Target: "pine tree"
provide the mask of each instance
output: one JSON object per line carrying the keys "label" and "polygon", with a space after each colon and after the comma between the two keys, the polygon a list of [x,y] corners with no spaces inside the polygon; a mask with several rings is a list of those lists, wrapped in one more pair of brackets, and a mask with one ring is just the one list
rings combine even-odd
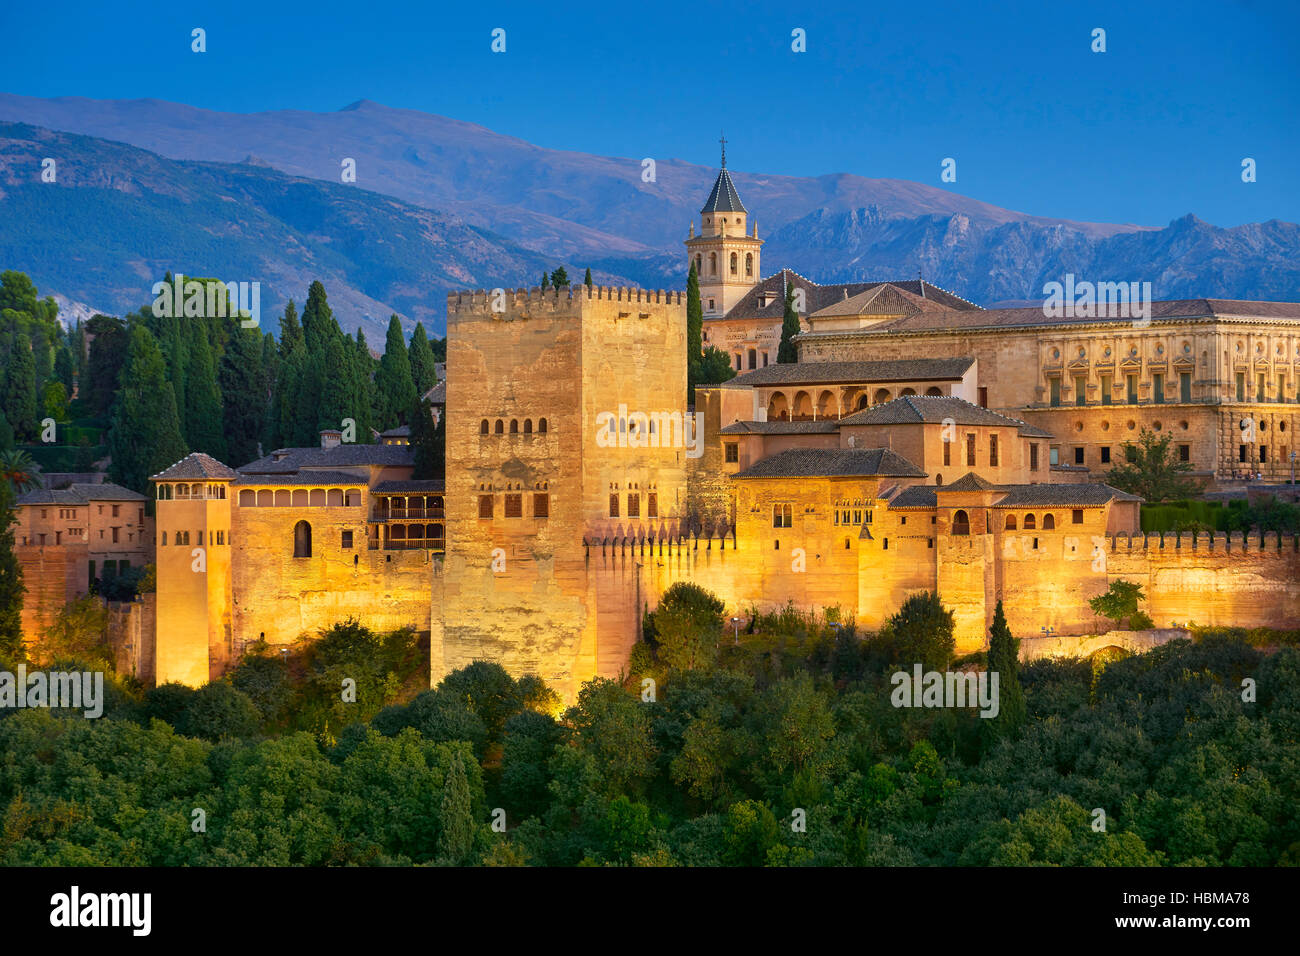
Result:
{"label": "pine tree", "polygon": [[410,441],[415,457],[412,479],[425,480],[443,478],[445,474],[445,434],[441,418],[436,425],[433,421],[431,404],[422,398],[414,404],[410,417],[411,421]]}
{"label": "pine tree", "polygon": [[155,339],[142,324],[134,324],[129,333],[129,344],[117,401],[113,410],[108,444],[112,460],[110,474],[112,480],[140,493],[147,492],[147,478],[186,456],[187,452],[181,433],[173,389],[166,377],[162,353]]}
{"label": "pine tree", "polygon": [[25,590],[21,568],[14,551],[15,540],[13,528],[16,520],[13,506],[15,495],[6,480],[0,483],[0,663],[10,668],[26,660],[22,639],[21,615]]}
{"label": "pine tree", "polygon": [[455,749],[444,782],[439,816],[440,828],[438,839],[439,854],[447,862],[457,866],[465,861],[473,846],[474,826],[472,799],[464,764],[464,757],[461,749]]}
{"label": "pine tree", "polygon": [[28,336],[17,331],[6,331],[0,344],[0,375],[4,376],[0,384],[0,406],[18,439],[34,438],[38,430],[38,415],[41,406],[36,392],[35,365]]}
{"label": "pine tree", "polygon": [[997,717],[984,720],[999,736],[1014,736],[1026,722],[1027,712],[1023,688],[1020,681],[1018,663],[1019,641],[1013,637],[1007,625],[1001,600],[996,606],[990,634],[987,671],[998,674],[999,711]]}
{"label": "pine tree", "polygon": [[584,283],[587,287],[592,287],[593,284],[591,271],[589,267],[587,267],[585,272]]}
{"label": "pine tree", "polygon": [[787,279],[783,323],[777,358],[777,362],[781,364],[798,363],[798,349],[792,339],[802,332],[799,317],[794,307],[795,289],[794,284]]}
{"label": "pine tree", "polygon": [[410,362],[398,317],[394,314],[390,319],[384,352],[375,380],[376,404],[377,411],[376,426],[381,432],[395,427],[408,416],[417,398]]}
{"label": "pine tree", "polygon": [[558,290],[570,285],[567,273],[563,266],[560,266],[551,273],[550,280],[552,285]]}
{"label": "pine tree", "polygon": [[434,356],[421,322],[417,323],[410,341],[409,359],[417,395],[424,396],[437,382]]}
{"label": "pine tree", "polygon": [[183,410],[183,437],[191,450],[204,452],[222,461],[227,457],[223,423],[222,399],[206,327],[208,320],[190,320],[187,325],[188,357],[185,368],[186,389]]}
{"label": "pine tree", "polygon": [[266,404],[265,377],[262,365],[264,348],[262,335],[254,328],[236,328],[221,360],[218,376],[222,401],[222,424],[226,446],[224,458],[235,468],[256,460],[264,426]]}

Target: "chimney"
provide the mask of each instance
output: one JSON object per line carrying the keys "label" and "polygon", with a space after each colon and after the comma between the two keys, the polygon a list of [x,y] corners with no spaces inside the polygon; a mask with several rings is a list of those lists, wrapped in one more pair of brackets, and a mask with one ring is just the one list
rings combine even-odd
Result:
{"label": "chimney", "polygon": [[335,447],[341,445],[342,433],[340,430],[328,429],[320,431],[320,448],[327,448]]}

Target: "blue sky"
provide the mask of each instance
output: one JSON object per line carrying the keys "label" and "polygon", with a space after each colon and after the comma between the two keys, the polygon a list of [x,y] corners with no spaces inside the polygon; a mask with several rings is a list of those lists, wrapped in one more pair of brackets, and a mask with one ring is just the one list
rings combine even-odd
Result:
{"label": "blue sky", "polygon": [[[868,3],[552,3],[548,4],[256,3],[226,3],[2,4],[0,90],[33,96],[152,97],[237,113],[286,108],[331,111],[362,98],[468,120],[549,147],[628,157],[657,156],[716,164],[718,131],[725,127],[733,169],[807,176],[841,172],[920,181],[1031,214],[1158,225],[1190,212],[1223,227],[1275,218],[1300,222],[1300,2],[1182,2]],[[190,53],[190,29],[207,29],[208,54]],[[506,28],[507,52],[494,55],[489,48],[493,27]],[[943,158],[957,159],[957,183],[939,181]],[[1240,181],[1244,157],[1256,159],[1258,182]],[[791,30],[806,30],[807,53],[792,52]],[[1093,28],[1106,30],[1106,53],[1091,52]]]}

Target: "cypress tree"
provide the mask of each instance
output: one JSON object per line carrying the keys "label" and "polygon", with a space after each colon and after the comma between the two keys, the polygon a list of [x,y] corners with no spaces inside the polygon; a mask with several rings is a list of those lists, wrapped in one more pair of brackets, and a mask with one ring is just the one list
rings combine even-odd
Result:
{"label": "cypress tree", "polygon": [[793,337],[801,333],[801,327],[798,314],[795,309],[794,304],[795,287],[793,283],[787,280],[786,286],[785,305],[781,337],[778,351],[777,362],[781,364],[797,363],[798,359],[797,347],[793,341]]}
{"label": "cypress tree", "polygon": [[437,383],[434,355],[421,323],[417,323],[410,340],[409,359],[417,395],[423,396]]}
{"label": "cypress tree", "polygon": [[429,402],[421,398],[416,401],[411,412],[411,430],[410,441],[415,457],[412,478],[416,480],[426,480],[445,477],[445,434],[441,420],[435,425],[432,416],[432,408]]}
{"label": "cypress tree", "polygon": [[14,551],[15,497],[8,481],[0,481],[0,661],[10,666],[23,662],[25,658],[21,627],[21,614],[25,589],[23,582],[22,571]]}
{"label": "cypress tree", "polygon": [[104,315],[94,315],[86,325],[86,331],[91,338],[87,363],[87,375],[81,379],[82,395],[89,403],[91,414],[96,417],[103,417],[109,414],[113,405],[121,371],[126,358],[128,339],[126,326],[120,319]]}
{"label": "cypress tree", "polygon": [[53,376],[53,347],[49,330],[43,324],[37,324],[34,328],[31,335],[31,345],[34,367],[35,386],[34,391],[39,400],[45,393],[45,385]]}
{"label": "cypress tree", "polygon": [[54,378],[63,384],[67,395],[72,396],[75,384],[75,362],[69,342],[63,341],[57,350],[54,367]]}
{"label": "cypress tree", "polygon": [[1020,681],[1018,664],[1019,640],[1013,637],[1008,627],[1002,605],[1000,600],[996,606],[990,634],[987,671],[999,674],[999,711],[997,716],[981,722],[991,725],[990,729],[1002,736],[1016,735],[1027,720],[1027,711],[1023,688]]}
{"label": "cypress tree", "polygon": [[286,357],[295,345],[303,340],[302,328],[299,322],[296,308],[292,299],[287,302],[280,323],[279,352],[281,358]]}
{"label": "cypress tree", "polygon": [[259,385],[259,402],[264,411],[264,418],[260,440],[262,454],[283,446],[279,432],[279,409],[277,401],[277,384],[280,372],[280,357],[278,344],[273,334],[267,332],[262,334],[261,377]]}
{"label": "cypress tree", "polygon": [[278,410],[278,424],[276,442],[277,447],[298,447],[303,430],[300,426],[300,405],[302,398],[300,384],[307,374],[306,364],[307,359],[305,342],[301,338],[283,358],[279,366],[276,384],[275,404]]}
{"label": "cypress tree", "polygon": [[212,351],[208,338],[205,320],[190,320],[187,329],[188,360],[185,369],[186,390],[185,394],[183,435],[190,450],[205,452],[221,461],[227,457],[223,423],[222,395],[218,384]]}
{"label": "cypress tree", "polygon": [[310,352],[315,353],[328,338],[332,330],[338,328],[327,301],[327,297],[323,284],[318,281],[313,281],[309,288],[307,300],[302,313],[302,326],[304,338]]}
{"label": "cypress tree", "polygon": [[28,336],[18,331],[6,331],[0,344],[0,362],[4,363],[0,371],[3,375],[3,380],[0,384],[0,406],[18,439],[34,438],[38,430],[38,413],[43,402],[39,402],[36,391],[35,364]]}
{"label": "cypress tree", "polygon": [[129,333],[129,345],[117,401],[113,410],[108,444],[112,459],[110,474],[112,480],[140,493],[147,492],[147,478],[185,457],[187,451],[181,433],[173,389],[166,377],[163,355],[155,339],[142,324],[134,324]]}
{"label": "cypress tree", "polygon": [[264,345],[262,335],[254,328],[236,328],[221,360],[218,376],[222,400],[222,422],[228,463],[237,468],[256,459],[265,421],[266,396],[263,363]]}
{"label": "cypress tree", "polygon": [[584,284],[590,288],[593,284],[592,277],[590,268],[587,266],[584,279]]}
{"label": "cypress tree", "polygon": [[474,824],[472,800],[461,749],[456,749],[452,755],[449,768],[443,783],[443,791],[439,814],[440,830],[438,838],[438,848],[443,859],[454,865],[462,864],[472,849],[474,836]]}
{"label": "cypress tree", "polygon": [[541,280],[541,285],[540,287],[543,292],[546,291],[549,286],[549,275],[545,272],[543,272]]}
{"label": "cypress tree", "polygon": [[361,443],[370,443],[374,422],[375,392],[375,362],[371,354],[362,329],[359,326],[355,340],[349,340],[352,355],[350,368],[352,403],[356,410],[354,417],[356,424],[356,440]]}
{"label": "cypress tree", "polygon": [[395,314],[390,317],[384,353],[375,379],[376,405],[377,409],[376,426],[381,432],[395,427],[408,416],[417,398],[411,366],[398,318]]}

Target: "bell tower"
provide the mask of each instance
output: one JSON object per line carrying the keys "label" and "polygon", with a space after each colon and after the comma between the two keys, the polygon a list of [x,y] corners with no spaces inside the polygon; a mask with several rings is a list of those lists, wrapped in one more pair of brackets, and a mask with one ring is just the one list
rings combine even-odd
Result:
{"label": "bell tower", "polygon": [[741,201],[726,166],[725,138],[721,138],[721,168],[712,190],[701,212],[700,231],[697,237],[693,223],[686,244],[689,264],[694,263],[698,274],[703,310],[706,316],[723,316],[760,280],[760,254],[762,241],[757,238],[757,224],[753,224],[751,233],[747,210]]}

